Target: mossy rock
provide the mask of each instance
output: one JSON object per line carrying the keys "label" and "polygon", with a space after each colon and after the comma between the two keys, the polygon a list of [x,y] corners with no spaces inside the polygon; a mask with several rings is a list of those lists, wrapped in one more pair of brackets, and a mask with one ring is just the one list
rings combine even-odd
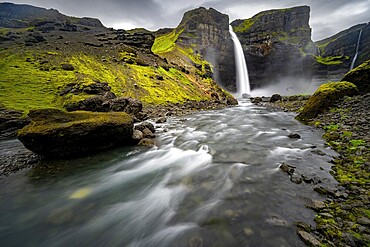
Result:
{"label": "mossy rock", "polygon": [[358,94],[358,89],[352,82],[332,82],[321,85],[318,89],[306,103],[302,112],[295,118],[303,122],[307,122],[311,119],[315,117],[329,107],[334,103],[345,96],[353,96]]}
{"label": "mossy rock", "polygon": [[88,112],[82,111],[72,112],[68,113],[57,109],[42,109],[40,110],[34,110],[30,111],[29,116],[32,120],[31,124],[25,127],[18,132],[18,138],[24,145],[28,149],[40,155],[52,157],[65,157],[78,156],[89,153],[107,149],[117,146],[130,145],[133,143],[132,137],[133,129],[133,119],[127,114],[122,112],[106,113]]}
{"label": "mossy rock", "polygon": [[343,81],[347,81],[351,82],[357,86],[360,93],[361,94],[365,94],[370,92],[370,60],[368,60],[356,68],[347,73],[342,80]]}

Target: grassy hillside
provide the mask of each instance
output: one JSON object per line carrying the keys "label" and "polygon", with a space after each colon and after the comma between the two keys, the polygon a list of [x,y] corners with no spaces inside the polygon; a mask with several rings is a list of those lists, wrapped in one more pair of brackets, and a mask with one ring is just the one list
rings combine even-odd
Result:
{"label": "grassy hillside", "polygon": [[[98,81],[107,82],[117,96],[126,96],[140,99],[145,104],[155,104],[180,103],[189,100],[199,101],[212,99],[211,94],[215,92],[220,95],[225,94],[212,79],[204,77],[204,73],[195,68],[193,62],[201,64],[204,68],[205,62],[186,49],[175,49],[183,60],[190,61],[184,64],[170,64],[151,53],[150,49],[118,43],[112,44],[111,40],[117,39],[114,31],[106,29],[93,32],[61,33],[63,32],[42,34],[45,40],[29,46],[22,42],[36,33],[33,29],[9,29],[3,30],[3,36],[10,33],[17,36],[15,41],[4,41],[0,46],[0,103],[7,108],[25,111],[32,109],[51,107],[62,108],[65,104],[92,97],[84,93],[75,94],[71,93],[61,96],[63,89],[72,84],[80,88]],[[74,70],[66,70],[62,68],[63,63],[73,65]],[[95,38],[99,35],[105,38]]]}

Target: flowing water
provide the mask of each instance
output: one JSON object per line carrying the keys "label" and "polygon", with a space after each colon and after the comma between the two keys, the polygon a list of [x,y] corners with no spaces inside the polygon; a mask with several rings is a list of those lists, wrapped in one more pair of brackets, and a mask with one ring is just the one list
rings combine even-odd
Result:
{"label": "flowing water", "polygon": [[[296,234],[294,222],[301,221],[313,224],[314,212],[304,207],[308,198],[321,198],[313,190],[313,184],[296,184],[290,181],[288,176],[278,168],[281,161],[295,166],[300,173],[321,179],[322,183],[330,185],[335,183],[329,174],[332,151],[325,148],[321,132],[311,127],[303,125],[293,119],[293,114],[272,111],[243,101],[239,106],[217,111],[210,111],[169,119],[167,124],[157,125],[157,147],[150,149],[135,147],[117,149],[92,156],[68,161],[45,161],[31,169],[0,180],[0,232],[1,246],[174,246],[305,246]],[[291,139],[287,137],[290,132],[298,132],[303,139]],[[327,154],[319,156],[311,151],[318,149]]]}
{"label": "flowing water", "polygon": [[236,76],[237,96],[241,97],[243,93],[244,94],[250,94],[251,88],[250,90],[250,85],[248,72],[244,54],[243,49],[239,40],[237,36],[234,32],[232,27],[230,24],[229,29],[229,30],[234,46],[235,61],[236,67]]}
{"label": "flowing water", "polygon": [[356,46],[356,52],[351,64],[350,69],[351,71],[354,68],[356,60],[357,60],[359,49],[361,39],[362,33],[362,28],[359,33],[359,34]]}

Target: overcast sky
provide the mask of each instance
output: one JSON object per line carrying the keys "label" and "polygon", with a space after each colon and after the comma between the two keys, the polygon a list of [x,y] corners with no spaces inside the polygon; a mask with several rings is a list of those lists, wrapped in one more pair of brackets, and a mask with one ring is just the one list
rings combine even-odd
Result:
{"label": "overcast sky", "polygon": [[42,7],[50,8],[54,8],[67,15],[82,17],[83,16],[99,18],[105,26],[110,27],[128,29],[139,27],[143,27],[150,30],[155,30],[165,27],[176,27],[185,11],[201,6],[212,7],[230,16],[230,21],[249,18],[261,11],[270,9],[283,8],[304,5],[309,5],[311,8],[311,17],[310,24],[313,30],[313,40],[319,40],[330,36],[340,31],[360,23],[370,22],[370,0],[259,0],[155,0],[9,0],[0,2],[8,2],[29,4]]}

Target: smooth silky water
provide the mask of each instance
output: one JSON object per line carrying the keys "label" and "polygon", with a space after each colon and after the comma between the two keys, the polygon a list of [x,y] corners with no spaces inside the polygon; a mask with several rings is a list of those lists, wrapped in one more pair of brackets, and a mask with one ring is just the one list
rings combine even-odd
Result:
{"label": "smooth silky water", "polygon": [[[217,111],[208,111],[182,117],[170,118],[166,124],[157,125],[157,147],[150,149],[136,147],[117,149],[89,157],[66,161],[45,161],[31,169],[0,180],[0,232],[1,246],[184,246],[305,246],[296,233],[295,222],[302,221],[313,224],[314,212],[304,207],[308,198],[321,199],[313,190],[314,184],[296,184],[290,181],[288,176],[277,167],[283,162],[296,166],[298,171],[308,176],[319,177],[326,186],[336,183],[329,174],[330,166],[328,162],[335,153],[324,146],[320,131],[304,125],[293,119],[293,114],[273,111],[242,101],[239,106]],[[3,142],[3,152],[11,152],[12,146],[19,147],[18,141]],[[303,139],[291,139],[287,137],[290,132],[298,132]],[[312,153],[313,145],[328,155],[322,156]]]}

